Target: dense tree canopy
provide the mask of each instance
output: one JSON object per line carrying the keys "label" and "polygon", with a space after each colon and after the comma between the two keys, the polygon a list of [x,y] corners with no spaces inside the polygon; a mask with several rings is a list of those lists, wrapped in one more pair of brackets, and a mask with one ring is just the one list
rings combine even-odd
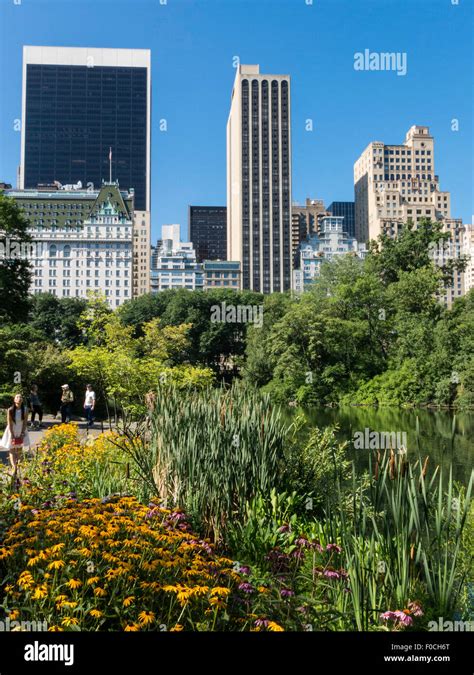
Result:
{"label": "dense tree canopy", "polygon": [[0,322],[12,321],[17,322],[24,320],[28,312],[28,294],[31,278],[31,268],[26,256],[25,246],[29,244],[31,240],[27,232],[28,223],[22,213],[20,208],[14,200],[0,194]]}
{"label": "dense tree canopy", "polygon": [[[13,378],[21,372],[21,385],[26,388],[35,380],[43,390],[45,400],[52,409],[57,403],[59,386],[67,379],[79,390],[88,378],[102,393],[102,403],[109,396],[130,400],[142,396],[160,378],[170,375],[181,385],[199,386],[204,382],[241,377],[248,383],[270,392],[275,399],[285,402],[296,400],[306,404],[437,404],[474,406],[474,292],[456,301],[449,311],[438,300],[454,266],[462,268],[464,260],[452,260],[442,270],[433,264],[432,248],[447,245],[448,236],[438,224],[423,220],[415,230],[409,223],[395,240],[384,236],[373,242],[364,262],[355,256],[341,256],[323,265],[321,275],[309,291],[301,295],[282,294],[262,295],[247,291],[237,292],[227,289],[191,292],[183,289],[144,295],[132,300],[113,312],[100,294],[92,293],[87,299],[59,298],[49,294],[38,294],[29,299],[29,324],[18,323],[18,313],[0,327],[0,393],[18,389]],[[241,306],[256,309],[262,322],[222,316],[215,321],[215,310]],[[15,308],[23,308],[23,300],[16,295]],[[10,300],[2,305],[5,317]],[[13,214],[9,203],[6,212]]]}

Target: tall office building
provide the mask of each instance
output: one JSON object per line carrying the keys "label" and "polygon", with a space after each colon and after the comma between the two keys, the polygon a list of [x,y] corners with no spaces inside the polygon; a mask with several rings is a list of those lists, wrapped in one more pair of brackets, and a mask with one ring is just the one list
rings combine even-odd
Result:
{"label": "tall office building", "polygon": [[376,238],[383,232],[389,235],[397,235],[398,227],[410,218],[415,224],[422,218],[430,218],[434,221],[439,221],[450,217],[450,193],[441,191],[439,185],[439,177],[435,175],[434,156],[434,138],[430,135],[428,126],[412,126],[407,133],[404,144],[398,145],[386,145],[381,142],[371,142],[354,165],[355,207],[355,236],[358,241],[363,242]]}
{"label": "tall office building", "polygon": [[336,217],[344,217],[344,229],[350,237],[355,237],[355,202],[344,202],[334,201],[327,207],[327,211],[332,215]]}
{"label": "tall office building", "polygon": [[259,65],[239,65],[233,88],[230,113],[227,125],[227,260],[241,261],[242,277],[242,288],[266,293],[286,291],[291,287],[292,260],[291,252],[291,144],[290,79],[288,75],[260,75]]}
{"label": "tall office building", "polygon": [[218,206],[189,206],[188,211],[188,225],[189,237],[195,247],[198,262],[202,262],[205,260],[226,260],[227,256],[227,211],[226,207]]}
{"label": "tall office building", "polygon": [[[463,224],[460,219],[451,218],[450,207],[450,193],[439,189],[439,176],[435,174],[434,155],[434,138],[430,135],[428,127],[413,125],[407,133],[404,143],[400,145],[386,145],[381,142],[371,142],[354,165],[355,205],[355,238],[362,243],[378,237],[382,233],[392,237],[397,235],[400,228],[410,219],[415,226],[423,218],[442,223],[444,232],[450,232],[451,240],[447,247],[432,251],[435,263],[442,265],[448,260],[460,258],[462,249]],[[464,293],[464,273],[456,271],[453,275],[452,284],[440,298],[447,306]]]}
{"label": "tall office building", "polygon": [[20,189],[34,189],[39,184],[50,184],[57,180],[64,185],[80,185],[84,188],[99,189],[104,181],[116,180],[123,188],[135,190],[134,261],[133,288],[135,296],[147,291],[149,282],[150,214],[151,63],[149,50],[24,46],[23,51],[23,75]]}

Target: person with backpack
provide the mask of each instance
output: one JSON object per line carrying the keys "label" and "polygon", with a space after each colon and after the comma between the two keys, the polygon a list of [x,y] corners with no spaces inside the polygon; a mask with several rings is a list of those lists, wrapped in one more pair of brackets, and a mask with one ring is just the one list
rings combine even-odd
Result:
{"label": "person with backpack", "polygon": [[68,384],[62,385],[61,406],[60,405],[61,417],[62,423],[69,423],[71,418],[72,404],[74,400],[74,396],[72,391],[70,389]]}
{"label": "person with backpack", "polygon": [[13,401],[13,405],[7,410],[7,426],[0,442],[0,446],[9,451],[9,460],[14,473],[16,474],[20,453],[24,446],[30,446],[30,441],[27,428],[28,418],[28,413],[21,394],[15,394]]}
{"label": "person with backpack", "polygon": [[87,424],[88,428],[93,426],[94,421],[93,414],[95,406],[96,400],[96,396],[91,384],[87,384],[86,388],[84,404],[84,409],[86,414]]}
{"label": "person with backpack", "polygon": [[[32,426],[36,429],[42,428],[43,411],[40,399],[38,393],[38,388],[36,384],[33,384],[31,387],[29,399],[31,412],[31,422]],[[38,424],[35,420],[36,414],[38,414]]]}

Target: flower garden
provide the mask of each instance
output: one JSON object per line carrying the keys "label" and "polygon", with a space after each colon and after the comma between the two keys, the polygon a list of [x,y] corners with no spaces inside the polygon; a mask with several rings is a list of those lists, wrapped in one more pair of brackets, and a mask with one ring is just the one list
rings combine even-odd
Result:
{"label": "flower garden", "polygon": [[2,473],[0,565],[2,584],[2,613],[12,621],[45,620],[50,631],[394,631],[427,630],[430,621],[443,617],[469,620],[472,610],[469,592],[474,521],[470,497],[471,485],[459,486],[424,459],[376,451],[368,472],[358,476],[331,430],[310,429],[300,416],[288,424],[266,398],[239,388],[201,392],[170,390],[159,392],[151,415],[120,431],[81,440],[76,424],[58,425],[47,431],[35,457],[23,460],[17,477]]}

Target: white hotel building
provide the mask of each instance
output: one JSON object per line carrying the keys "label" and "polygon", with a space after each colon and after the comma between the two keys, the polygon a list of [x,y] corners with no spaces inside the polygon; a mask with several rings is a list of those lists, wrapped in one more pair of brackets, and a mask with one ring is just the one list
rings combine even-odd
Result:
{"label": "white hotel building", "polygon": [[89,292],[101,292],[112,309],[133,297],[133,235],[134,231],[133,192],[120,191],[118,183],[104,183],[100,190],[85,190],[71,186],[59,187],[59,185],[37,190],[6,190],[2,193],[15,200],[30,224],[28,230],[32,240],[25,252],[32,266],[32,282],[30,292],[35,293],[49,292],[59,297],[79,297],[86,298]]}

